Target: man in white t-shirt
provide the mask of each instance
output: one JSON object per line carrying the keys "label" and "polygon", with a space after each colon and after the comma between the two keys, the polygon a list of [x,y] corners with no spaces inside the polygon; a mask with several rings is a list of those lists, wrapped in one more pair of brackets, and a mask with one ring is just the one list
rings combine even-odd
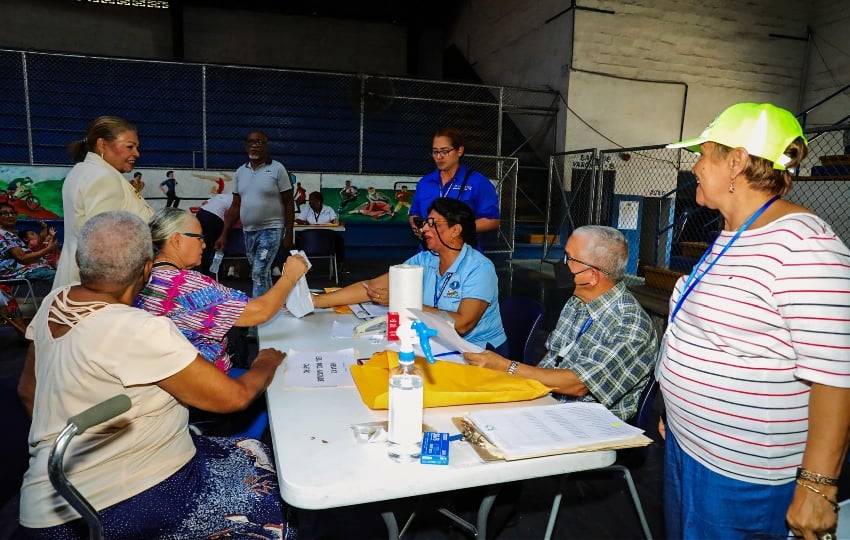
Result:
{"label": "man in white t-shirt", "polygon": [[315,191],[310,193],[308,200],[308,205],[303,208],[295,220],[297,224],[305,225],[326,224],[335,224],[339,222],[336,212],[329,206],[324,204],[324,198],[320,191]]}

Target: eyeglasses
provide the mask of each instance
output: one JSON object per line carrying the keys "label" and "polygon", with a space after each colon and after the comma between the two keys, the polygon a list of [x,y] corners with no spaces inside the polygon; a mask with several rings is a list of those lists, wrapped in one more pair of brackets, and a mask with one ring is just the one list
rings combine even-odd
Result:
{"label": "eyeglasses", "polygon": [[17,214],[17,212],[11,211],[0,211],[0,216],[16,216]]}
{"label": "eyeglasses", "polygon": [[453,151],[457,149],[455,148],[448,148],[436,149],[436,148],[431,150],[430,154],[433,158],[439,155],[445,157]]}
{"label": "eyeglasses", "polygon": [[267,140],[259,139],[247,139],[245,143],[249,146],[263,146],[269,143]]}
{"label": "eyeglasses", "polygon": [[202,234],[186,232],[181,232],[178,234],[180,234],[187,237],[199,239],[199,240],[204,241],[204,238]]}
{"label": "eyeglasses", "polygon": [[448,223],[448,221],[446,220],[439,220],[433,217],[428,217],[423,220],[422,225],[422,226],[427,225],[432,228],[436,228],[436,224],[439,223]]}
{"label": "eyeglasses", "polygon": [[[563,259],[563,263],[566,264],[571,261],[581,264],[598,271],[605,275],[611,275],[608,271],[604,270],[597,266],[580,260],[572,257],[565,251]],[[587,269],[580,271],[583,272],[587,270]]]}

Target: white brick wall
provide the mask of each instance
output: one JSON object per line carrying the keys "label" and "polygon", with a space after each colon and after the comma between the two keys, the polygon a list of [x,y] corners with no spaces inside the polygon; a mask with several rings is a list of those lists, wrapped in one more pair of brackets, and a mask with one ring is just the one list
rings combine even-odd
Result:
{"label": "white brick wall", "polygon": [[[450,39],[464,52],[486,82],[515,85],[548,85],[562,91],[573,111],[567,115],[565,146],[570,149],[658,144],[677,140],[682,123],[685,136],[696,134],[723,108],[738,101],[769,101],[797,111],[800,93],[804,91],[803,107],[850,82],[850,33],[846,29],[848,0],[750,0],[743,2],[728,0],[581,0],[580,7],[614,11],[612,15],[581,9],[546,22],[565,7],[565,2],[509,0],[470,0]],[[813,27],[814,42],[827,60],[820,60],[813,46],[807,80],[801,83],[806,57],[807,26]],[[841,98],[819,116],[838,118],[838,110],[850,112],[846,98]],[[574,51],[570,39],[571,17],[575,17]],[[585,125],[579,117],[603,134],[604,138]],[[686,110],[681,117],[687,84]]]}

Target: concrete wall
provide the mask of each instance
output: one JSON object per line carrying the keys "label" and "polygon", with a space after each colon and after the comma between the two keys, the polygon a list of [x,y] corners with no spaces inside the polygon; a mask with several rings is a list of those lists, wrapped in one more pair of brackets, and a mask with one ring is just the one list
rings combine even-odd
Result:
{"label": "concrete wall", "polygon": [[247,11],[200,8],[186,8],[185,17],[185,59],[192,62],[258,65],[346,72],[356,72],[406,75],[407,57],[407,34],[404,28],[397,25],[312,17],[292,16]]}
{"label": "concrete wall", "polygon": [[171,19],[167,10],[97,5],[81,2],[57,0],[28,0],[24,2],[13,0],[0,0],[0,12],[3,18],[3,30],[0,34],[0,47],[76,53],[91,55],[142,58],[172,59]]}
{"label": "concrete wall", "polygon": [[[850,83],[850,36],[847,15],[850,4],[847,0],[812,0],[813,17],[810,21],[811,35],[806,75],[799,110],[805,110]],[[850,92],[845,90],[844,94],[834,99],[809,115],[807,119],[807,125],[832,124],[850,114]]]}
{"label": "concrete wall", "polygon": [[[445,43],[441,32],[431,28],[414,40],[414,56],[427,76],[438,78],[440,49],[450,43],[458,47],[485,82],[500,85],[555,88],[566,100],[556,148],[569,149],[660,144],[700,131],[721,109],[739,100],[768,101],[799,111],[850,82],[850,32],[846,32],[846,0],[752,0],[744,3],[731,0],[583,0],[575,10],[561,0],[466,0]],[[184,49],[186,61],[242,64],[402,75],[407,73],[409,31],[401,25],[206,8],[190,7],[184,11]],[[98,5],[62,0],[0,0],[5,23],[0,38],[0,47],[54,50],[97,55],[173,59],[171,16],[167,10]],[[830,123],[847,114],[849,98],[845,95],[811,116],[808,123]]]}
{"label": "concrete wall", "polygon": [[[183,14],[183,59],[190,62],[236,64],[398,75],[407,75],[407,29],[401,25],[314,17],[289,16],[281,14],[209,8],[187,7]],[[0,35],[0,48],[27,49],[122,57],[172,60],[180,57],[180,52],[173,49],[172,17],[169,10],[92,4],[65,0],[0,0],[0,12],[5,20]],[[427,42],[423,40],[424,54],[439,56],[440,43],[433,43],[429,54]]]}
{"label": "concrete wall", "polygon": [[[470,0],[448,39],[467,54],[483,80],[500,84],[545,85],[559,90],[568,100],[564,146],[569,149],[623,147],[667,143],[678,139],[682,127],[686,136],[699,133],[722,108],[739,101],[770,101],[797,111],[799,102],[810,104],[850,81],[850,33],[846,32],[846,0],[818,0],[804,3],[792,0],[753,0],[745,3],[732,0],[583,0],[578,8],[557,16],[569,6],[562,1]],[[823,110],[818,117],[834,121],[849,109],[846,96],[832,103],[837,111]],[[807,27],[813,31],[813,50],[807,53]],[[806,61],[810,66],[804,80]]]}

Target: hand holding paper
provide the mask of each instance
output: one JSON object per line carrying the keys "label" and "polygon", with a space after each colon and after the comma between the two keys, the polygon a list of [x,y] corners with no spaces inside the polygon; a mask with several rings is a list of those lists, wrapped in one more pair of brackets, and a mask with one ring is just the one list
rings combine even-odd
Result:
{"label": "hand holding paper", "polygon": [[418,309],[412,308],[408,308],[408,312],[415,318],[420,320],[433,329],[437,330],[438,334],[435,338],[450,350],[456,350],[462,352],[481,352],[485,350],[479,346],[469,342],[460,337],[453,327],[440,316]]}

